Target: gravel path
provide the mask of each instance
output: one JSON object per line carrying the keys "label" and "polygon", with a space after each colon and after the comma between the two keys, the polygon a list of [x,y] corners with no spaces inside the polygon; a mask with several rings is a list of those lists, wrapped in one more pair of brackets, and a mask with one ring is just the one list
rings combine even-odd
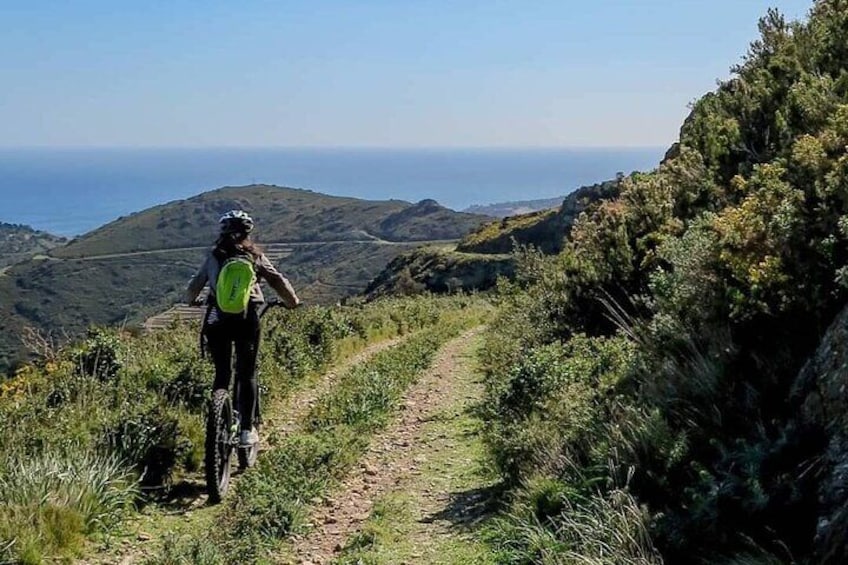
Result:
{"label": "gravel path", "polygon": [[[406,394],[398,418],[389,428],[373,441],[356,471],[350,474],[327,500],[313,511],[310,520],[313,529],[307,536],[294,538],[287,557],[280,557],[280,562],[316,565],[329,563],[338,554],[345,542],[368,518],[375,500],[405,484],[411,476],[420,475],[420,469],[430,458],[439,456],[438,450],[452,449],[452,444],[424,436],[423,431],[426,423],[440,412],[444,406],[456,400],[457,390],[455,375],[459,365],[469,362],[467,353],[481,328],[476,328],[449,342],[442,348],[432,366]],[[443,508],[451,495],[436,488],[425,488],[414,494],[427,514],[436,514],[439,508]],[[436,520],[431,523],[435,533],[444,533],[446,528]]]}

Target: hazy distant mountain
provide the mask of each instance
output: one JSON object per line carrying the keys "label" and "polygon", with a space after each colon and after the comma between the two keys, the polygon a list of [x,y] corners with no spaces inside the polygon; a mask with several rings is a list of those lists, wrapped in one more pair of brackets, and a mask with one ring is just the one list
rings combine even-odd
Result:
{"label": "hazy distant mountain", "polygon": [[252,185],[240,187],[225,187],[182,200],[156,206],[114,221],[73,240],[65,247],[55,250],[53,255],[63,258],[199,246],[207,245],[216,233],[218,216],[234,208],[250,211],[257,223],[257,237],[263,241],[308,242],[325,241],[382,240],[395,242],[425,240],[457,239],[486,220],[482,216],[449,210],[430,199],[414,204],[399,200],[375,201],[326,195],[308,190],[288,188],[269,185]]}
{"label": "hazy distant mountain", "polygon": [[559,207],[565,198],[565,196],[555,198],[534,200],[519,201],[499,203],[484,205],[477,205],[471,206],[463,210],[463,212],[484,215],[497,218],[520,215]]}
{"label": "hazy distant mountain", "polygon": [[55,247],[66,243],[66,239],[41,231],[36,230],[26,225],[4,223],[0,221],[0,268],[22,261],[40,253],[44,253]]}

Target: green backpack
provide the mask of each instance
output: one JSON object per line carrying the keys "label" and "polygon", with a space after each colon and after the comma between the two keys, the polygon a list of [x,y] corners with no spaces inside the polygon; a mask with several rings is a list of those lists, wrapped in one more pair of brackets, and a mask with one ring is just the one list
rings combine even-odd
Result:
{"label": "green backpack", "polygon": [[215,295],[218,307],[222,312],[230,314],[240,314],[246,311],[249,303],[251,291],[257,280],[253,260],[244,256],[237,256],[226,259],[221,268],[217,279]]}

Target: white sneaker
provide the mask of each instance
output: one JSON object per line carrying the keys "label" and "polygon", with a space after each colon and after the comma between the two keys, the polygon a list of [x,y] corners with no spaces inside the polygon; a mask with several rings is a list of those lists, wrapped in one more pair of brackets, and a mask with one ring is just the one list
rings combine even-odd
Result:
{"label": "white sneaker", "polygon": [[255,427],[253,427],[249,430],[242,430],[240,434],[240,447],[251,447],[259,442],[259,438],[258,433]]}

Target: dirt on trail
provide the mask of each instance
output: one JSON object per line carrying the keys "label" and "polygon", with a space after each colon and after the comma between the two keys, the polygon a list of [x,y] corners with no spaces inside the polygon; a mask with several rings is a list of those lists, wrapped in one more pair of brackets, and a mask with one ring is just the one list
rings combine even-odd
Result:
{"label": "dirt on trail", "polygon": [[[156,551],[166,535],[182,531],[189,531],[195,526],[202,523],[212,523],[216,511],[223,506],[208,506],[202,474],[177,486],[174,501],[161,507],[154,515],[138,517],[134,526],[130,525],[133,536],[104,551],[95,552],[78,561],[78,565],[91,565],[112,564],[129,565],[142,562]],[[366,361],[378,353],[396,345],[408,336],[401,336],[371,344],[350,358],[333,367],[317,379],[309,379],[286,398],[268,407],[260,434],[262,438],[261,451],[273,449],[273,439],[295,430],[302,422],[318,398],[342,375],[352,367]],[[238,474],[233,476],[230,488],[233,489],[239,478]],[[180,491],[185,491],[186,496],[181,496]]]}
{"label": "dirt on trail", "polygon": [[[417,484],[414,477],[420,476],[429,459],[439,457],[439,451],[457,451],[456,445],[429,436],[425,432],[426,424],[444,412],[444,406],[460,406],[465,409],[480,398],[463,398],[457,402],[457,395],[469,395],[456,377],[458,371],[468,371],[469,351],[482,328],[477,328],[449,342],[442,348],[431,367],[406,394],[395,422],[374,440],[357,467],[324,503],[313,510],[310,520],[313,529],[307,536],[295,537],[285,556],[279,556],[279,562],[306,565],[321,565],[329,563],[338,556],[349,537],[357,532],[369,516],[376,500],[398,490],[410,489],[423,516],[439,516],[451,503],[452,493],[432,487],[432,482]],[[435,537],[448,534],[448,525],[434,520],[419,520],[419,525],[428,529],[424,536]],[[466,454],[450,452],[441,454],[461,460]],[[460,465],[469,465],[467,458]],[[446,519],[442,522],[459,521]]]}

